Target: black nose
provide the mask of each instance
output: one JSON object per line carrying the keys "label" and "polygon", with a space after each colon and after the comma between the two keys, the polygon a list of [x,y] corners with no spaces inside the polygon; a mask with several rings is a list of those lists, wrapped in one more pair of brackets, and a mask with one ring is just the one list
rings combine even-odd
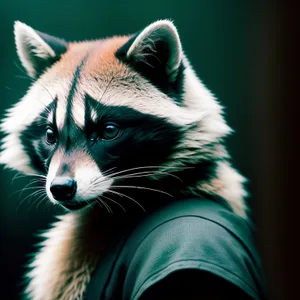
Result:
{"label": "black nose", "polygon": [[71,200],[74,196],[76,192],[76,181],[72,179],[69,177],[56,177],[52,182],[50,188],[50,190],[53,196],[56,200],[61,201]]}

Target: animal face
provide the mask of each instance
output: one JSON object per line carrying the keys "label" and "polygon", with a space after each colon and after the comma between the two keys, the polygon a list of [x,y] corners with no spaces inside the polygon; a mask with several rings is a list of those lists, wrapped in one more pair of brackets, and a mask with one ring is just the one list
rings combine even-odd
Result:
{"label": "animal face", "polygon": [[177,30],[170,21],[158,21],[148,26],[139,34],[81,43],[69,43],[37,31],[20,22],[15,23],[15,35],[18,54],[27,73],[35,80],[25,97],[10,110],[7,117],[2,124],[2,129],[5,133],[0,160],[9,167],[27,173],[36,173],[46,176],[46,190],[49,198],[52,202],[61,204],[68,209],[77,209],[95,201],[107,192],[116,193],[114,187],[128,186],[127,181],[137,177],[158,180],[163,177],[165,172],[174,173],[181,171],[187,164],[196,164],[206,159],[222,155],[214,146],[229,130],[221,115],[221,108],[208,91],[196,77],[183,54]]}

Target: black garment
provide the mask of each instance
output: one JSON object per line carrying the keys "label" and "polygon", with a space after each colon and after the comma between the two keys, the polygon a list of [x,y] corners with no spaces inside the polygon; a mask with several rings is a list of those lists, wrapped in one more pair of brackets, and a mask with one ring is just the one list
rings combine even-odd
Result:
{"label": "black garment", "polygon": [[145,219],[132,231],[125,234],[117,246],[110,250],[109,254],[100,264],[96,270],[87,288],[86,299],[91,300],[100,299],[104,300],[171,299],[204,299],[210,296],[221,299],[265,299],[263,293],[261,269],[258,255],[253,244],[251,228],[247,222],[229,211],[218,203],[203,199],[191,199],[172,203],[150,215]]}

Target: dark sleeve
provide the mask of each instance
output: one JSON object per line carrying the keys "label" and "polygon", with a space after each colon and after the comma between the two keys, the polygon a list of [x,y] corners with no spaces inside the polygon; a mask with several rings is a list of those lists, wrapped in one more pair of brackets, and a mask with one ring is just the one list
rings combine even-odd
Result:
{"label": "dark sleeve", "polygon": [[[257,271],[251,254],[242,242],[231,232],[219,224],[207,219],[195,216],[185,216],[170,220],[154,228],[142,241],[136,251],[129,266],[124,283],[124,299],[137,300],[158,299],[198,299],[210,294],[211,299],[229,299],[223,296],[227,293],[233,299],[261,299],[257,285],[258,279],[256,275]],[[167,294],[163,298],[162,293]]]}
{"label": "dark sleeve", "polygon": [[167,276],[162,280],[152,286],[145,291],[140,298],[142,300],[164,300],[168,299],[179,300],[185,299],[190,300],[202,299],[209,300],[218,300],[222,299],[239,300],[247,300],[254,299],[237,286],[220,277],[208,272],[197,270],[179,270]]}

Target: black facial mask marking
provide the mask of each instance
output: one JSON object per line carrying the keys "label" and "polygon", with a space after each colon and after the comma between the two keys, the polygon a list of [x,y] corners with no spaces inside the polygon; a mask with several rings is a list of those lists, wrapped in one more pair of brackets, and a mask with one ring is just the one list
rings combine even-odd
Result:
{"label": "black facial mask marking", "polygon": [[[31,166],[39,172],[45,174],[47,162],[49,162],[54,150],[55,145],[49,145],[46,141],[46,131],[48,124],[47,120],[49,115],[49,112],[53,112],[53,117],[55,114],[57,100],[54,101],[48,105],[34,122],[21,132],[20,139],[26,153],[29,157],[31,161]],[[53,122],[55,122],[55,118],[54,116]]]}
{"label": "black facial mask marking", "polygon": [[153,116],[144,114],[131,108],[122,106],[106,106],[86,95],[86,111],[96,111],[97,119],[96,123],[91,120],[86,120],[86,126],[85,130],[87,136],[100,129],[103,124],[107,122],[113,122],[117,124],[122,132],[119,137],[113,140],[99,140],[95,143],[90,144],[89,151],[102,172],[113,167],[117,170],[122,170],[142,166],[149,166],[158,165],[165,161],[168,156],[172,153],[172,149],[180,138],[180,134],[179,127],[168,122],[160,118]]}
{"label": "black facial mask marking", "polygon": [[[67,158],[68,154],[72,156],[73,150],[83,150],[88,153],[98,166],[101,172],[104,173],[113,168],[113,173],[126,171],[121,176],[130,174],[126,170],[134,168],[158,166],[155,168],[150,168],[150,172],[158,170],[160,165],[165,162],[174,151],[175,147],[182,138],[183,131],[179,126],[170,123],[166,120],[155,116],[144,114],[134,109],[123,106],[106,106],[93,99],[87,95],[84,100],[85,110],[85,125],[83,129],[75,125],[71,117],[67,135],[72,137],[69,149],[60,139],[60,133],[58,133],[57,141],[56,145],[47,145],[45,136],[47,125],[44,120],[48,118],[49,109],[55,117],[56,102],[51,103],[43,112],[39,118],[35,121],[23,132],[21,137],[26,153],[30,156],[33,167],[42,173],[46,173],[46,167],[57,148],[60,147],[65,153]],[[212,178],[215,173],[216,161],[203,161],[190,165],[185,165],[186,169],[174,171],[168,171],[179,177],[182,181],[174,181],[174,177],[167,177],[162,181],[152,181],[150,186],[159,189],[165,189],[170,188],[175,192],[183,189],[187,186],[191,186],[200,180],[206,180]],[[118,125],[121,132],[115,139],[107,140],[101,138],[101,131],[107,122],[112,122]],[[70,157],[71,161],[76,165],[76,157]],[[96,113],[93,119],[90,117],[92,112]],[[91,136],[98,136],[98,139],[91,139]],[[124,179],[119,177],[117,183]],[[33,143],[38,140],[38,146]],[[72,142],[75,136],[77,141]],[[140,179],[135,179],[138,183]],[[147,179],[143,176],[142,180]]]}

